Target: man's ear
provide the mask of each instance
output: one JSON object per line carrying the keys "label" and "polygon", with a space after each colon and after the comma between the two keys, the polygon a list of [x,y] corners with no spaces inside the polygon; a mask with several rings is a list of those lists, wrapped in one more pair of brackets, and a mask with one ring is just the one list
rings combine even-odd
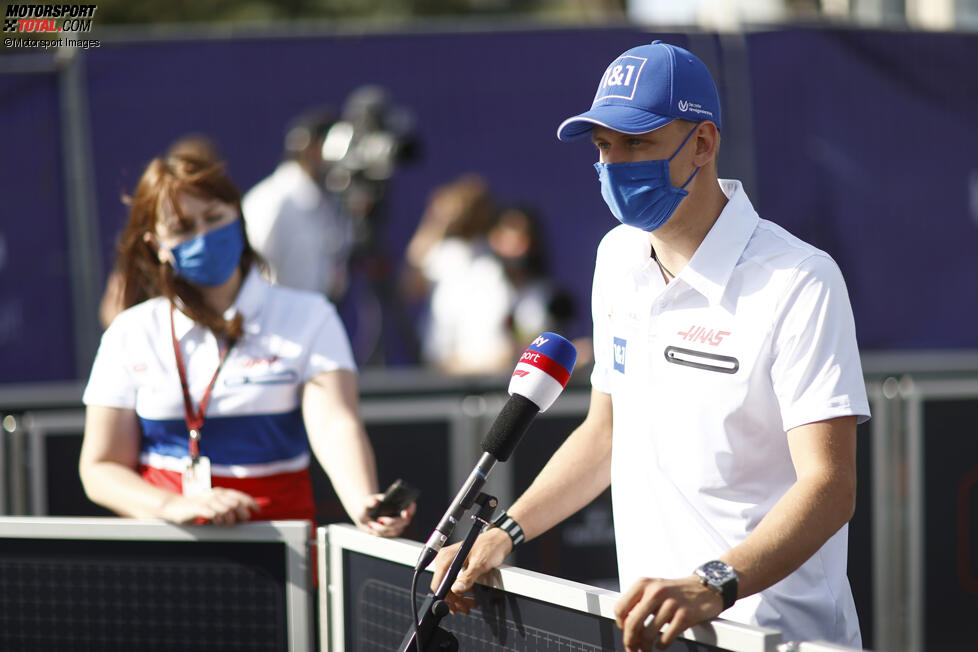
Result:
{"label": "man's ear", "polygon": [[694,165],[701,167],[714,160],[718,151],[720,140],[720,134],[715,124],[711,121],[703,121],[697,127],[695,139],[696,152],[694,156]]}

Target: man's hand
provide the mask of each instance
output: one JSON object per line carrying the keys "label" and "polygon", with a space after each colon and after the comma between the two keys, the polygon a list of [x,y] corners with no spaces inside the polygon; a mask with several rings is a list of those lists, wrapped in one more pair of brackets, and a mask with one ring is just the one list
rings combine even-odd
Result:
{"label": "man's hand", "polygon": [[643,578],[635,583],[616,604],[614,610],[617,624],[623,631],[623,642],[627,652],[650,652],[657,641],[659,649],[664,649],[673,643],[681,632],[692,626],[716,617],[722,610],[723,604],[722,597],[715,591],[701,583],[698,577],[694,575],[686,578],[673,580]]}
{"label": "man's hand", "polygon": [[[445,599],[452,613],[461,612],[467,614],[477,605],[474,597],[464,595],[480,577],[500,566],[513,548],[512,541],[507,533],[494,527],[483,533],[477,538],[469,555]],[[433,575],[431,590],[436,591],[447,571],[461,544],[457,543],[439,550],[432,565]]]}

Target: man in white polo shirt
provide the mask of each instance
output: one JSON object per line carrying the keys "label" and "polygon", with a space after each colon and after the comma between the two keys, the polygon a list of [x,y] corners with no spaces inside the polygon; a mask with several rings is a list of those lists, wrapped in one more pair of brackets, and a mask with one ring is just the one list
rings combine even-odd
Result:
{"label": "man in white polo shirt", "polygon": [[[567,120],[557,130],[561,141],[590,136],[598,152],[597,170],[603,198],[622,225],[607,233],[598,248],[592,298],[595,358],[590,409],[584,422],[568,438],[526,492],[479,539],[448,600],[453,609],[467,611],[474,603],[463,594],[482,573],[500,564],[518,542],[535,537],[586,505],[611,484],[622,595],[615,612],[628,650],[668,647],[685,628],[717,616],[780,630],[785,640],[824,640],[856,647],[862,642],[846,571],[848,522],[854,510],[856,425],[869,417],[851,309],[841,272],[829,256],[758,216],[739,182],[716,177],[721,118],[716,86],[703,63],[686,50],[657,41],[622,53],[603,74],[591,110]],[[436,586],[455,550],[449,547],[435,561]]]}

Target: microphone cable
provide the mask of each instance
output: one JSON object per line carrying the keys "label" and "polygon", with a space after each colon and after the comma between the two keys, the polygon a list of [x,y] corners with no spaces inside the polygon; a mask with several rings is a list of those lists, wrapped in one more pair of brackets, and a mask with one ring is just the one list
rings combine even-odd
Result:
{"label": "microphone cable", "polygon": [[420,638],[420,628],[419,624],[416,592],[417,585],[421,571],[420,566],[416,566],[412,577],[410,594],[411,610],[413,627],[415,635],[414,637],[415,645],[415,652],[423,652],[421,647]]}

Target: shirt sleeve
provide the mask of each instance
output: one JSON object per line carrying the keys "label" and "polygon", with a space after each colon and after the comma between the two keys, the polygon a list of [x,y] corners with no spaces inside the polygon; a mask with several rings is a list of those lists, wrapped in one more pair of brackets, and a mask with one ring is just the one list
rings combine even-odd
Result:
{"label": "shirt sleeve", "polygon": [[800,264],[781,305],[779,319],[774,334],[775,358],[772,368],[772,381],[786,431],[798,426],[843,416],[857,415],[860,423],[868,420],[870,413],[856,338],[855,325],[846,287],[839,268],[826,254],[810,256]]}
{"label": "shirt sleeve", "polygon": [[318,317],[318,325],[309,345],[309,357],[302,380],[307,381],[320,373],[343,369],[353,371],[357,370],[348,336],[341,320],[333,304],[322,297],[317,297],[319,301]]}
{"label": "shirt sleeve", "polygon": [[610,312],[607,302],[608,298],[604,283],[603,262],[606,258],[605,252],[607,248],[606,237],[599,246],[596,259],[595,270],[592,287],[592,299],[591,303],[593,335],[593,347],[594,363],[590,379],[593,388],[604,393],[611,393],[611,375],[613,368],[613,345],[610,338]]}
{"label": "shirt sleeve", "polygon": [[127,364],[126,331],[127,316],[123,313],[116,317],[102,337],[82,399],[84,404],[111,407],[136,409],[136,387]]}

